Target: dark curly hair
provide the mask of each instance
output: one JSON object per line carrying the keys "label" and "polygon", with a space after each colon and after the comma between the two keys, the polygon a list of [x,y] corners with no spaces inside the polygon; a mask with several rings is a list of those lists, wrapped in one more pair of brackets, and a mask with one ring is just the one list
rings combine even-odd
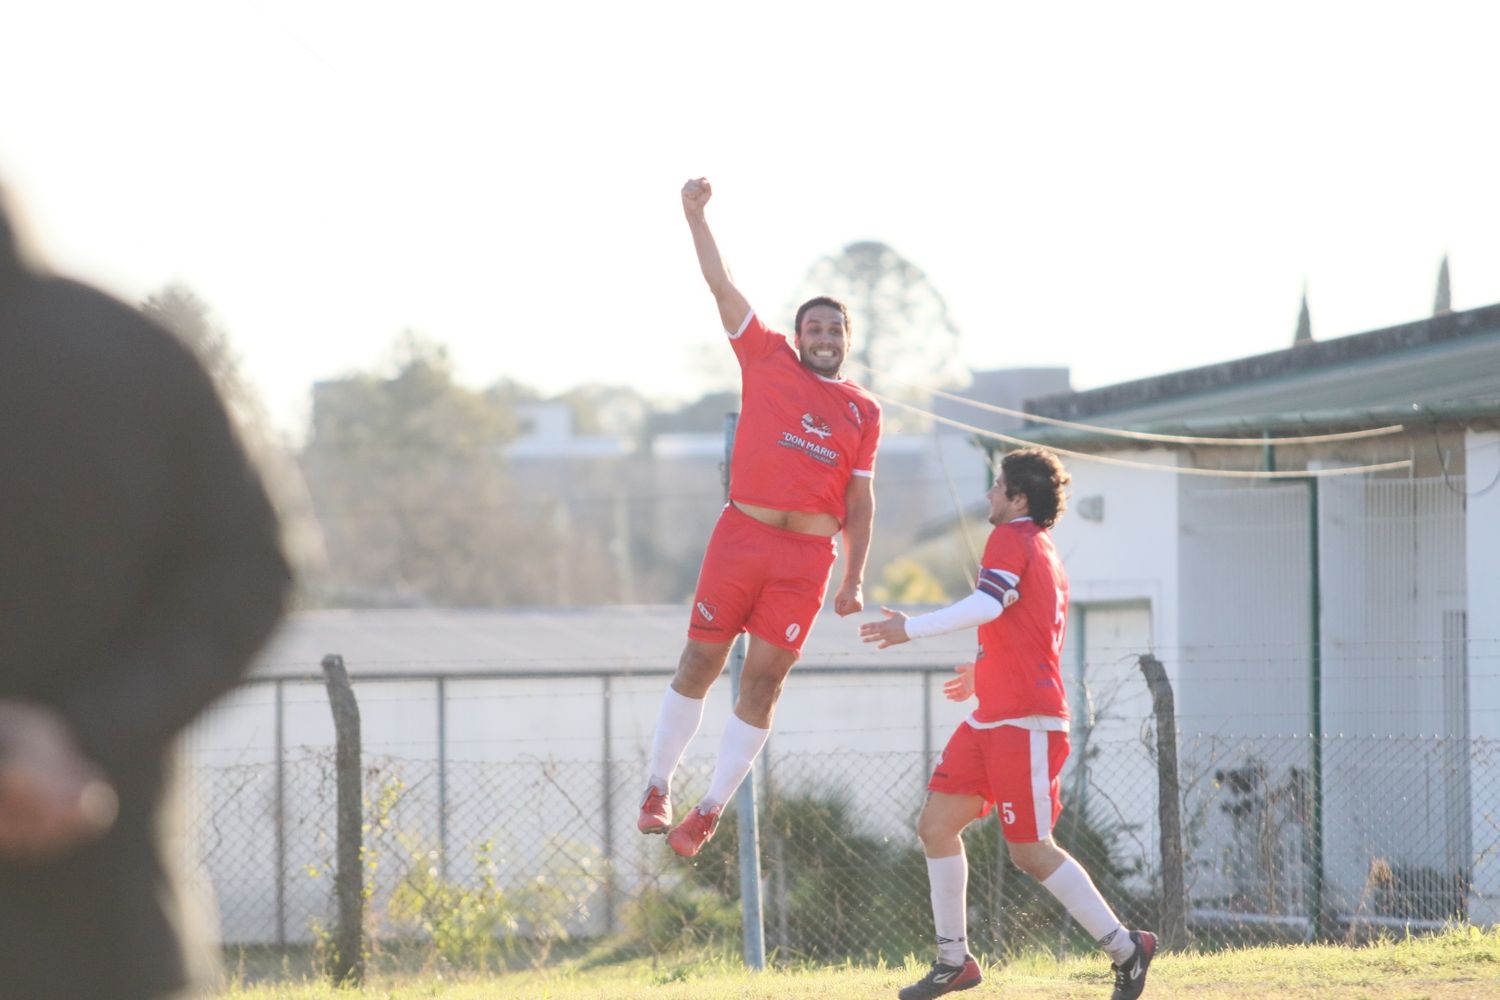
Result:
{"label": "dark curly hair", "polygon": [[1028,498],[1028,515],[1043,528],[1051,528],[1066,510],[1066,488],[1072,480],[1055,453],[1043,448],[1034,447],[1009,452],[1000,460],[1007,498],[1022,494]]}
{"label": "dark curly hair", "polygon": [[827,296],[818,296],[803,303],[796,311],[793,329],[794,335],[799,334],[804,315],[810,309],[817,306],[827,306],[838,310],[842,315],[846,337],[851,334],[852,328],[847,306],[838,300]]}

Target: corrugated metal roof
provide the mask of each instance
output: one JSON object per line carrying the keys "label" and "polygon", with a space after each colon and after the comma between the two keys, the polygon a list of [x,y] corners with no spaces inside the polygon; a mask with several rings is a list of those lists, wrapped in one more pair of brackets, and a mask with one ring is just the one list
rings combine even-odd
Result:
{"label": "corrugated metal roof", "polygon": [[[1343,423],[1358,412],[1462,410],[1470,420],[1487,415],[1500,418],[1500,305],[1411,324],[1101,388],[1029,400],[1025,409],[1042,415],[1113,427],[1159,431],[1192,426],[1197,433],[1248,431],[1258,424],[1314,428]],[[1025,435],[1046,441],[1079,440],[1080,432],[1035,426]]]}
{"label": "corrugated metal roof", "polygon": [[[327,610],[294,613],[259,658],[253,677],[318,677],[324,655],[340,654],[354,678],[419,674],[473,675],[595,671],[621,673],[675,669],[685,639],[689,611],[685,605],[579,608]],[[873,612],[842,618],[826,610],[819,616],[799,666],[857,669],[922,666],[949,666],[973,657],[975,637],[972,629],[881,651],[858,640],[858,622],[874,619],[878,607]]]}

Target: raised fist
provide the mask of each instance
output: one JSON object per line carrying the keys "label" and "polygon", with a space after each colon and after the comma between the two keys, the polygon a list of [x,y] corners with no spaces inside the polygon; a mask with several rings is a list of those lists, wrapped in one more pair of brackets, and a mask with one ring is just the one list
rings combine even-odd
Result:
{"label": "raised fist", "polygon": [[685,211],[701,211],[712,196],[712,187],[706,178],[695,178],[687,181],[684,185],[682,191],[682,200]]}

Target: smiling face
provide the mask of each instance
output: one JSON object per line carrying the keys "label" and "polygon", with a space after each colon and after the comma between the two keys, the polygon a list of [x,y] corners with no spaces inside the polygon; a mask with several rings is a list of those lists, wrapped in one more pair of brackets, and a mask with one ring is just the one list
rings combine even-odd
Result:
{"label": "smiling face", "polygon": [[838,376],[849,346],[849,333],[844,315],[840,309],[826,305],[812,305],[803,314],[797,331],[795,344],[803,366],[824,377],[833,378]]}

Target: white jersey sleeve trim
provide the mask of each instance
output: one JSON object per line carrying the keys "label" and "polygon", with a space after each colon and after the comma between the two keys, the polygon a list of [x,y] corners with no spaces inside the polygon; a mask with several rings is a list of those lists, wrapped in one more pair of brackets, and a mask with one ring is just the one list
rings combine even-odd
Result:
{"label": "white jersey sleeve trim", "polygon": [[873,477],[874,473],[873,470],[868,470],[856,469],[852,471],[852,475],[863,477]]}
{"label": "white jersey sleeve trim", "polygon": [[747,314],[737,330],[731,334],[726,328],[726,334],[731,340],[740,338],[744,333],[755,314],[753,308]]}
{"label": "white jersey sleeve trim", "polygon": [[945,634],[967,628],[973,628],[992,621],[1003,612],[1002,604],[987,594],[977,591],[943,609],[909,618],[904,625],[909,639],[926,638]]}

